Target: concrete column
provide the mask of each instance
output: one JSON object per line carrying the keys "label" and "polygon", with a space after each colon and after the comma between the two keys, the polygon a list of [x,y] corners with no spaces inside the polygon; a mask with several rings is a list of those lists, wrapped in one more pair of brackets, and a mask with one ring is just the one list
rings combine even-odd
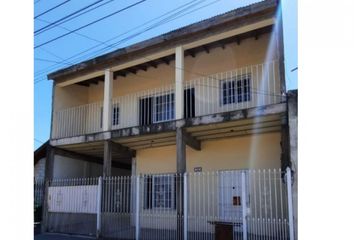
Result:
{"label": "concrete column", "polygon": [[131,171],[131,175],[135,175],[134,176],[137,174],[136,163],[136,157],[133,157],[132,160],[131,166],[132,165]]}
{"label": "concrete column", "polygon": [[177,157],[177,173],[185,173],[186,171],[186,143],[183,136],[183,129],[179,127],[176,131],[176,147],[177,153],[176,151]]}
{"label": "concrete column", "polygon": [[297,113],[298,103],[297,90],[288,91],[288,120],[289,130],[290,152],[290,157],[291,169],[294,173],[293,178],[292,193],[293,191],[293,208],[294,220],[294,224],[295,234],[297,231],[297,221],[298,217],[297,215],[298,203],[297,199],[298,193],[298,155],[297,151],[298,147],[298,135],[297,131],[298,127],[298,118]]}
{"label": "concrete column", "polygon": [[43,202],[42,207],[42,215],[41,232],[43,233],[48,231],[48,196],[49,180],[53,180],[54,168],[54,164],[55,150],[52,146],[48,145],[47,148],[46,158],[45,171],[45,185]]}
{"label": "concrete column", "polygon": [[185,116],[183,116],[184,101],[184,89],[183,85],[184,79],[184,51],[181,45],[175,48],[175,100],[175,118],[177,119],[181,119]]}
{"label": "concrete column", "polygon": [[181,128],[177,128],[176,133],[176,147],[177,163],[176,170],[177,168],[176,187],[176,200],[177,222],[177,240],[182,240],[184,235],[183,223],[184,209],[184,198],[183,194],[184,180],[183,175],[186,171],[186,144],[183,135],[183,129]]}
{"label": "concrete column", "polygon": [[112,101],[113,81],[113,73],[110,69],[106,69],[105,71],[104,88],[104,93],[103,110],[103,114],[102,125],[103,131],[107,131],[111,130],[112,110]]}
{"label": "concrete column", "polygon": [[112,160],[112,145],[111,141],[107,140],[105,141],[104,142],[104,156],[103,171],[103,175],[104,177],[111,176]]}

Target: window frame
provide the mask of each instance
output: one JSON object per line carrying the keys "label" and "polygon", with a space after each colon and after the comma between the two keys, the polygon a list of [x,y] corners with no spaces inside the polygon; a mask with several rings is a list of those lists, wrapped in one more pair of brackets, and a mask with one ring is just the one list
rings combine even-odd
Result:
{"label": "window frame", "polygon": [[[119,126],[120,122],[120,110],[119,103],[115,103],[113,104],[112,105],[112,120],[111,125],[114,126]],[[116,114],[115,112],[116,108],[117,109],[117,113]],[[115,113],[116,115],[115,117]]]}
{"label": "window frame", "polygon": [[[157,94],[152,96],[153,100],[152,117],[153,115],[152,122],[155,123],[165,122],[167,121],[174,120],[175,118],[175,92],[171,91],[167,92],[165,92]],[[170,100],[167,105],[166,102],[160,104],[164,104],[163,107],[167,107],[165,106],[171,107],[167,118],[162,117],[161,119],[157,120],[157,114],[166,114],[167,111],[157,112],[157,105],[156,107],[157,102],[157,98],[165,97],[169,96],[170,96]]]}
{"label": "window frame", "polygon": [[[152,178],[152,209],[157,209],[174,210],[175,202],[175,184],[174,175],[153,175]],[[170,186],[171,192],[170,207],[166,207],[166,202],[168,206],[168,203],[169,199],[164,199],[164,205],[165,206],[161,207],[156,206],[155,196],[156,192],[155,193],[156,189],[155,183],[157,178],[166,178],[168,179],[167,182],[163,182],[163,184],[168,185]],[[168,191],[167,193],[163,193],[165,197],[165,194],[168,194]]]}
{"label": "window frame", "polygon": [[[144,96],[139,97],[138,106],[139,109],[138,112],[139,125],[145,126],[150,124],[141,124],[141,120],[139,119],[148,119],[150,115],[150,113],[152,117],[151,120],[151,124],[163,122],[170,121],[175,119],[175,92],[173,91],[167,91],[169,92],[164,92],[157,94],[146,95]],[[152,103],[151,113],[147,112],[150,109],[140,109],[141,106],[145,107],[146,102],[141,105],[140,101],[147,101],[144,99],[149,99],[151,98]],[[157,99],[162,97],[166,97],[165,99],[167,100],[167,96],[171,96],[167,105],[166,102],[164,102],[158,103]],[[163,110],[166,110],[167,108],[171,108],[168,115],[167,113],[166,115],[166,111],[157,112],[157,109],[162,106]],[[157,114],[161,114],[161,116],[157,118]],[[157,104],[161,104],[158,107]],[[146,116],[141,116],[145,114]],[[163,116],[167,116],[166,118]]]}
{"label": "window frame", "polygon": [[[175,179],[176,176],[173,174],[155,175],[151,174],[148,174],[143,176],[144,180],[144,191],[143,199],[144,203],[143,204],[143,208],[145,211],[152,210],[162,210],[171,211],[176,209],[175,200],[176,195],[175,190],[176,190],[175,185],[176,182]],[[163,187],[163,189],[170,189],[171,193],[170,198],[165,198],[166,194],[168,195],[168,192],[164,192],[163,195],[164,196],[163,203],[164,206],[157,206],[156,197],[157,192],[157,187],[156,183],[158,178],[167,178],[167,180],[162,180],[162,184],[166,186],[166,185],[169,187]],[[169,207],[165,207],[169,205],[171,206]],[[149,185],[149,181],[150,183],[152,185]]]}

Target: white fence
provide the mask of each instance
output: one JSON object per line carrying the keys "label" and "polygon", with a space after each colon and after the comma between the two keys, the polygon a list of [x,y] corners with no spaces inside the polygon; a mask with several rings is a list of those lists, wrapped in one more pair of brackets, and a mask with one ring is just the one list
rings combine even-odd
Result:
{"label": "white fence", "polygon": [[[260,106],[282,102],[280,86],[279,61],[272,61],[270,62],[248,66],[221,73],[201,77],[184,83],[184,117],[187,118]],[[149,125],[155,123],[173,120],[175,119],[175,86],[174,84],[117,97],[112,100],[112,120],[111,118],[112,129],[117,129],[142,125]],[[97,102],[54,112],[52,138],[66,137],[102,131],[102,102]]]}
{"label": "white fence", "polygon": [[290,169],[286,174],[279,169],[272,170],[234,170],[177,174],[146,174],[138,176],[130,176],[84,179],[54,180],[49,183],[48,212],[48,231],[55,232],[76,233],[90,235],[99,235],[106,238],[129,239],[186,239],[190,240],[209,239],[218,239],[219,230],[222,229],[223,233],[229,229],[229,233],[232,239],[295,239],[293,224]]}

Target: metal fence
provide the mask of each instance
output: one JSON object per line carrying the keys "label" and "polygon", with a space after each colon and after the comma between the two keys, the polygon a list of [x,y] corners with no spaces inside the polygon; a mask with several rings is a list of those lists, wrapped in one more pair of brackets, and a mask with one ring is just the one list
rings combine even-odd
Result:
{"label": "metal fence", "polygon": [[102,236],[106,238],[125,239],[186,239],[190,240],[209,239],[218,239],[221,230],[224,235],[227,230],[234,240],[259,239],[294,239],[291,187],[291,174],[289,169],[286,173],[277,168],[270,170],[233,170],[176,174],[144,174],[137,176],[126,176],[86,179],[53,180],[49,184],[48,193],[48,231],[53,232],[60,232]]}
{"label": "metal fence", "polygon": [[35,223],[38,222],[40,222],[42,219],[42,210],[44,198],[45,182],[43,179],[34,179],[34,192],[33,190],[34,196],[34,219]]}
{"label": "metal fence", "polygon": [[[255,107],[278,103],[282,101],[280,84],[279,61],[276,60],[268,62],[248,66],[206,76],[184,82],[184,118],[189,118],[211,114]],[[118,129],[142,125],[149,125],[155,123],[173,120],[176,118],[175,113],[175,84],[169,84],[158,88],[150,89],[121,96],[112,99],[111,120],[111,125],[112,129]],[[102,131],[103,111],[103,101],[74,107],[54,112],[52,138],[67,137]]]}

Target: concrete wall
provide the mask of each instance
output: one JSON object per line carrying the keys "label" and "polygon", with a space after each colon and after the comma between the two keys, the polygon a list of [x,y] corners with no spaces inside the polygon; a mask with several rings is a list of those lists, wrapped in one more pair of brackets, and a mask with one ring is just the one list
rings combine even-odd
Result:
{"label": "concrete wall", "polygon": [[298,98],[298,94],[297,90],[293,90],[288,92],[288,120],[289,128],[290,150],[290,157],[291,167],[294,172],[293,195],[294,217],[295,228],[297,232],[298,217],[297,213],[298,211],[298,151]]}
{"label": "concrete wall", "polygon": [[[102,176],[103,170],[102,165],[79,160],[61,156],[56,155],[54,161],[54,169],[53,178],[76,178],[91,177],[95,177]],[[116,168],[112,168],[112,176],[130,175],[130,171]]]}

